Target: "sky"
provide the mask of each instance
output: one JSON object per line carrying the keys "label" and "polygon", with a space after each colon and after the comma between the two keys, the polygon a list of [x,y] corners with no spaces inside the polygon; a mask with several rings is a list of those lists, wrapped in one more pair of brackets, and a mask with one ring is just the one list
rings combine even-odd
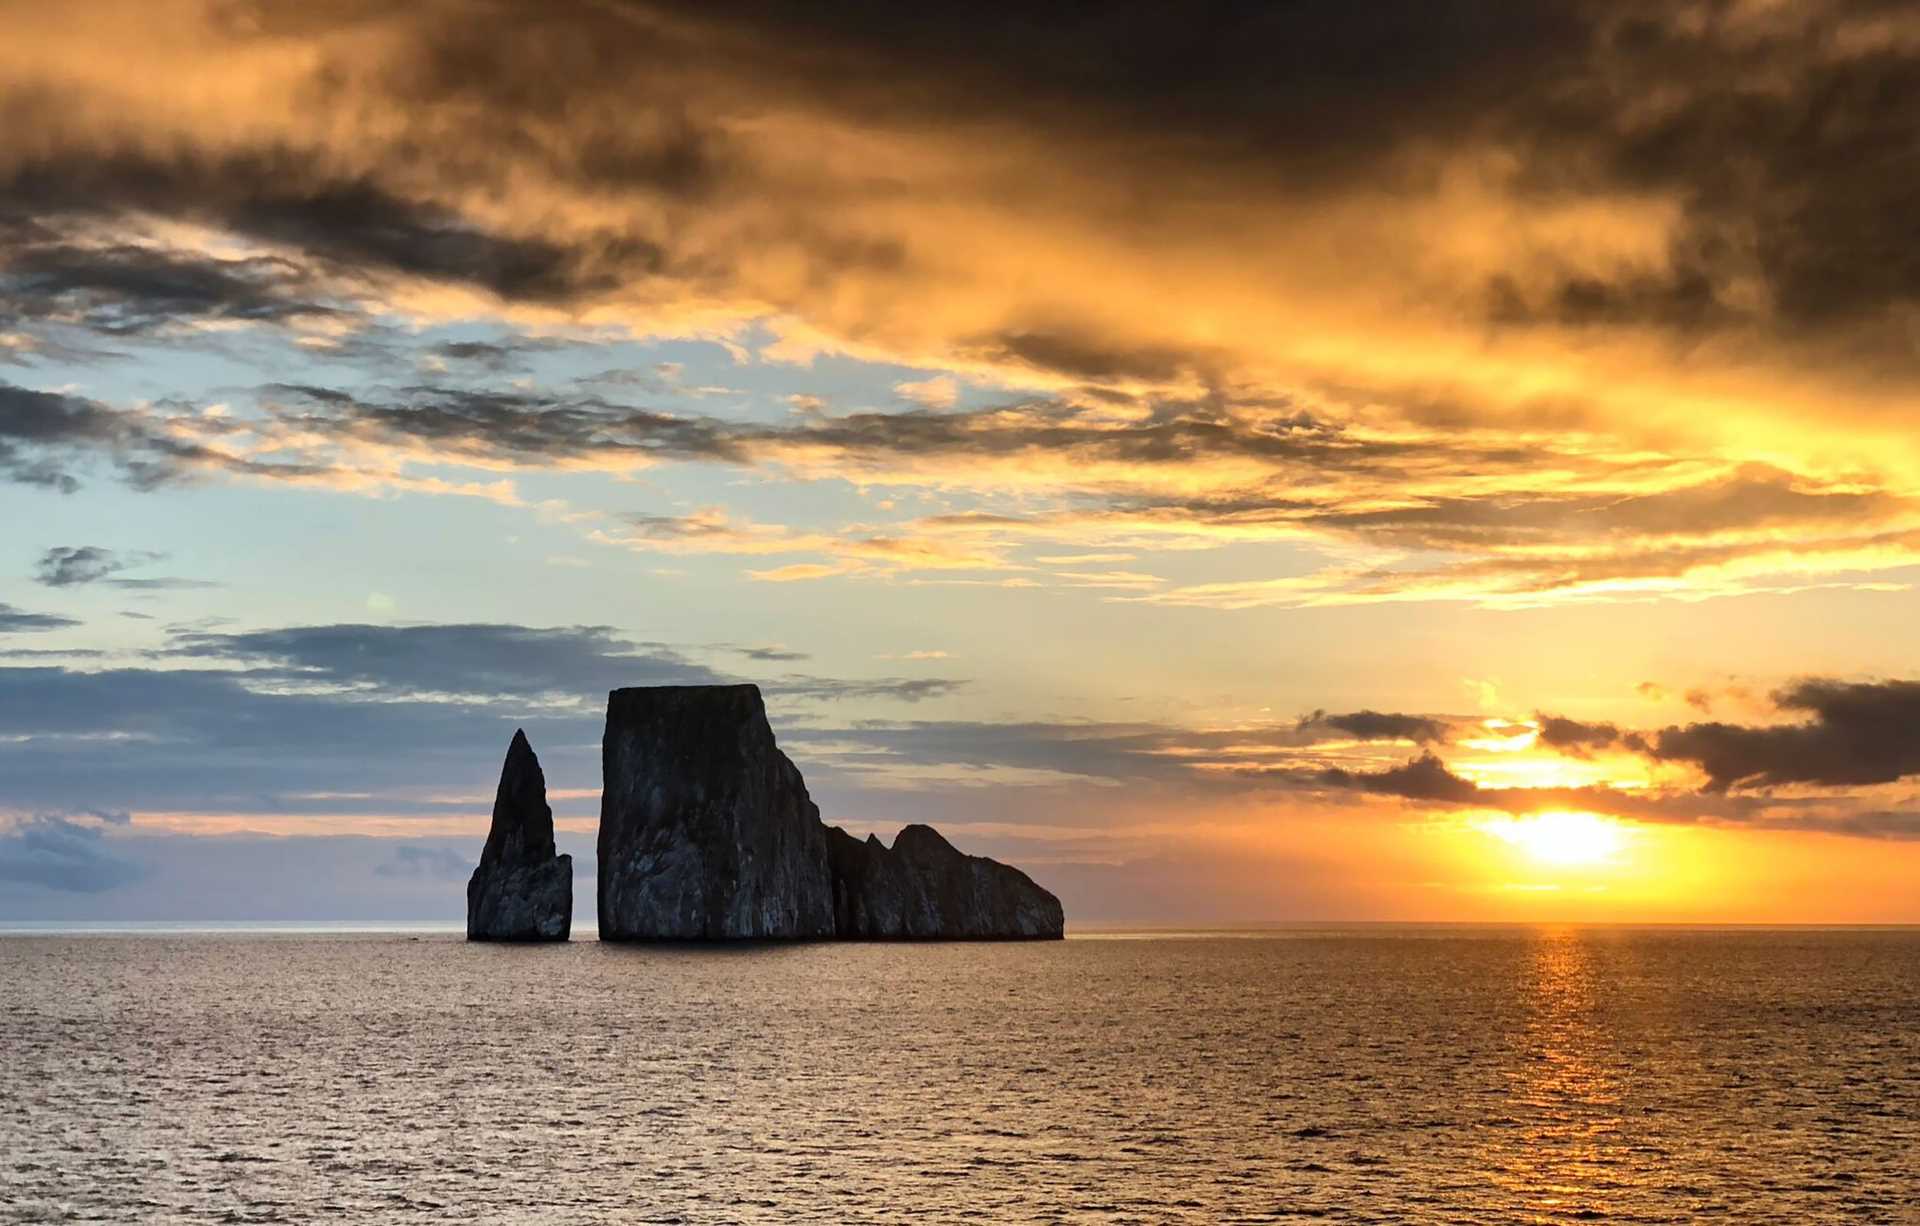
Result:
{"label": "sky", "polygon": [[753,681],[827,820],[864,835],[932,821],[962,849],[1011,860],[1062,897],[1071,925],[1347,920],[1920,923],[1920,233],[1920,13],[1876,0],[1481,4],[1480,0],[1045,6],[103,1],[82,6],[6,2],[0,72],[0,916],[0,921],[458,919],[509,736],[524,726],[546,769],[562,847],[577,857],[576,926],[588,926],[604,693],[620,685]]}

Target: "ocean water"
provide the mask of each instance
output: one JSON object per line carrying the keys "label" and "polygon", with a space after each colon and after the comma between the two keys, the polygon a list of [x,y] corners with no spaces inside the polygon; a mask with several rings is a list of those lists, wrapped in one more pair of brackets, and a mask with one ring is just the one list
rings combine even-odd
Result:
{"label": "ocean water", "polygon": [[470,946],[450,934],[232,933],[0,937],[0,1220],[168,1222],[1458,1222],[1920,1222],[1920,932],[1909,930],[1366,929],[1146,936],[1015,945],[822,945],[692,948]]}

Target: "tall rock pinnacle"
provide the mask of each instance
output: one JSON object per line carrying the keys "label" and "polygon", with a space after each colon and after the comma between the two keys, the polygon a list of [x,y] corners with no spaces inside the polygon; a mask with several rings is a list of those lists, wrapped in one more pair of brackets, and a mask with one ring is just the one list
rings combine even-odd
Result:
{"label": "tall rock pinnacle", "polygon": [[551,810],[547,802],[544,774],[523,731],[516,731],[504,761],[485,849],[468,885],[467,935],[469,940],[522,941],[565,941],[570,934],[572,902],[572,857],[556,854]]}

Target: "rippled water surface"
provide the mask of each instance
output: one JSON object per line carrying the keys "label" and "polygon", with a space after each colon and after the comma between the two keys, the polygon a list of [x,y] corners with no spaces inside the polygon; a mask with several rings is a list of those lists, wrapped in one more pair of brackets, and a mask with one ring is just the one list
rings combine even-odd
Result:
{"label": "rippled water surface", "polygon": [[357,935],[0,937],[0,1221],[252,1222],[953,1221],[1920,1222],[1920,932],[1906,931],[1367,930],[1002,945],[824,945],[719,949],[471,946],[451,937]]}

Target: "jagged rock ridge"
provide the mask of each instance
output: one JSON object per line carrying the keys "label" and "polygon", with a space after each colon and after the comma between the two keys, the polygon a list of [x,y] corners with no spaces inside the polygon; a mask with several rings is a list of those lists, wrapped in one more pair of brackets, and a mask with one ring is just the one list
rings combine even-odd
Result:
{"label": "jagged rock ridge", "polygon": [[757,686],[640,686],[611,692],[603,750],[604,787],[599,838],[599,926],[603,941],[763,938],[974,939],[1059,938],[1064,932],[1059,900],[1014,868],[959,852],[926,825],[904,828],[892,848],[823,825],[798,770],[776,745]]}
{"label": "jagged rock ridge", "polygon": [[903,828],[890,849],[873,836],[860,841],[836,827],[828,830],[834,890],[836,934],[846,939],[1042,939],[1062,936],[1064,920],[1060,902],[1019,870],[984,857],[959,852],[930,826],[915,824]]}
{"label": "jagged rock ridge", "polygon": [[524,732],[517,729],[504,760],[486,846],[468,885],[467,935],[469,940],[515,941],[565,941],[570,933],[572,901],[572,856],[556,854],[551,810],[547,802],[544,774]]}

